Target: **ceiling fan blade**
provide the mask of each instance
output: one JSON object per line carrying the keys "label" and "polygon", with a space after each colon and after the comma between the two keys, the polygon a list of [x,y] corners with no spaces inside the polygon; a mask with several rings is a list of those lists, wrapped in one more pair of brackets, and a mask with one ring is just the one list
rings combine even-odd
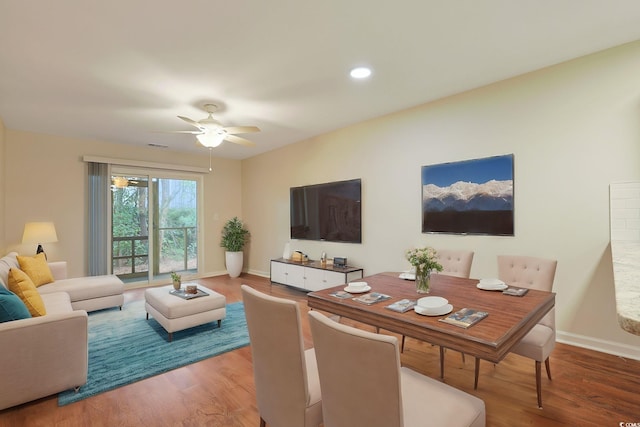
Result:
{"label": "ceiling fan blade", "polygon": [[224,129],[230,134],[237,134],[248,133],[259,132],[260,130],[258,127],[254,126],[233,126],[229,127],[225,127]]}
{"label": "ceiling fan blade", "polygon": [[198,122],[186,117],[182,116],[177,116],[177,117],[190,124],[202,130],[204,130],[203,127]]}
{"label": "ceiling fan blade", "polygon": [[158,132],[169,133],[179,133],[192,134],[196,135],[204,133],[201,131],[160,131]]}
{"label": "ceiling fan blade", "polygon": [[246,146],[253,146],[257,145],[255,143],[244,138],[239,137],[234,135],[228,135],[230,134],[226,135],[225,140],[234,143]]}

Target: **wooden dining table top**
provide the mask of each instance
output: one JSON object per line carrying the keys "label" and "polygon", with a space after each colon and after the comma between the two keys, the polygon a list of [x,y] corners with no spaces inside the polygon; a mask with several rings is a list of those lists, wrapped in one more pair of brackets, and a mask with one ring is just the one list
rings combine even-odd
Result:
{"label": "wooden dining table top", "polygon": [[[431,274],[430,294],[417,294],[414,281],[400,279],[398,272],[387,272],[365,277],[360,281],[366,282],[371,288],[370,292],[379,292],[392,297],[368,306],[351,298],[341,299],[330,294],[343,289],[347,284],[308,293],[308,304],[310,308],[335,314],[389,331],[455,350],[496,363],[502,360],[509,352],[555,305],[555,293],[531,289],[522,297],[506,295],[499,291],[490,291],[478,289],[479,280],[455,277],[442,274]],[[401,314],[384,307],[405,298],[415,300],[426,296],[438,296],[447,299],[453,307],[452,313],[464,308],[486,311],[489,315],[467,329],[438,321],[448,315],[436,316],[426,316],[418,314],[412,309]]]}

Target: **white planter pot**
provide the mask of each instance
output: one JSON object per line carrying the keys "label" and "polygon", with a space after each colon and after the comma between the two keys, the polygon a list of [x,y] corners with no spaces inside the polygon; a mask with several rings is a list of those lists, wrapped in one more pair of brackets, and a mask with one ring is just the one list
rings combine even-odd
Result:
{"label": "white planter pot", "polygon": [[225,254],[226,268],[228,273],[231,278],[234,278],[239,276],[242,270],[243,264],[243,251],[237,252],[231,252],[227,251]]}

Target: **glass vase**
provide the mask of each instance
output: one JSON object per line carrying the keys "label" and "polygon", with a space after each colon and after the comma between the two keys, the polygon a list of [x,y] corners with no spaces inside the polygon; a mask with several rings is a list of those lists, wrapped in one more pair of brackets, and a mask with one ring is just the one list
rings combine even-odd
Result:
{"label": "glass vase", "polygon": [[416,267],[416,274],[415,279],[416,289],[418,293],[425,294],[429,293],[430,289],[430,270],[426,270],[419,268],[421,267]]}

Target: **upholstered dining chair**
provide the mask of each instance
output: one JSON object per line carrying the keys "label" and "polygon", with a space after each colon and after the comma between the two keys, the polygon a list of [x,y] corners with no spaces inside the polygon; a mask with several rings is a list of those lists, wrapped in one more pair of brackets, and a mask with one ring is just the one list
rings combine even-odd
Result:
{"label": "upholstered dining chair", "polygon": [[260,416],[260,427],[318,427],[322,422],[322,406],[318,374],[314,349],[304,349],[299,306],[295,301],[271,296],[258,291],[246,285],[242,285],[241,289],[249,334],[252,355],[257,404]]}
{"label": "upholstered dining chair", "polygon": [[[557,265],[557,261],[526,256],[498,256],[498,278],[510,286],[547,291],[552,290]],[[549,380],[552,380],[551,375],[549,359],[550,354],[555,346],[556,337],[555,318],[555,309],[551,309],[517,345],[510,352],[535,360],[535,364],[538,407],[542,409],[541,378],[541,365],[544,361]],[[474,388],[477,388],[480,360],[476,358],[475,377]]]}
{"label": "upholstered dining chair", "polygon": [[439,273],[451,276],[469,278],[474,255],[474,251],[436,249],[436,257],[438,258],[438,262],[443,266],[443,271]]}
{"label": "upholstered dining chair", "polygon": [[407,368],[401,368],[396,336],[377,334],[335,322],[317,311],[310,311],[309,318],[316,353],[321,386],[323,394],[323,418],[325,427],[352,427],[356,426],[379,427],[406,427],[430,425],[437,426],[484,426],[486,416],[484,402],[476,397]]}

